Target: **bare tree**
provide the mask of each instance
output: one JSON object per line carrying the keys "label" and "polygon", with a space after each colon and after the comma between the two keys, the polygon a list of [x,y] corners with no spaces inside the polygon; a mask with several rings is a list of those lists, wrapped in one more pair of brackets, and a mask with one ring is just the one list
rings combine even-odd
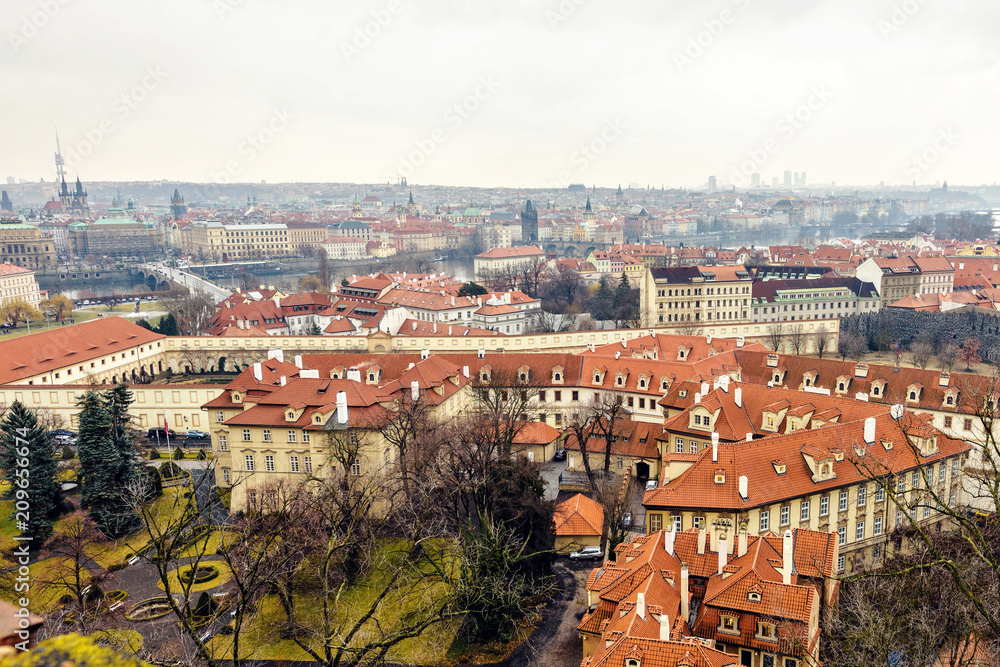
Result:
{"label": "bare tree", "polygon": [[216,310],[215,305],[209,297],[203,293],[197,292],[192,292],[182,297],[176,298],[162,298],[161,302],[169,313],[174,316],[180,335],[199,335],[204,332]]}
{"label": "bare tree", "polygon": [[843,360],[850,358],[856,361],[860,361],[868,350],[867,343],[863,336],[854,331],[841,331],[838,342],[838,352],[841,356]]}
{"label": "bare tree", "polygon": [[766,330],[768,347],[774,352],[778,352],[782,345],[785,336],[784,327],[780,322],[770,323]]}
{"label": "bare tree", "polygon": [[918,368],[925,369],[929,363],[931,357],[933,353],[933,348],[930,343],[922,341],[913,342],[909,347],[909,355],[911,364]]}
{"label": "bare tree", "polygon": [[939,364],[943,370],[944,369],[950,372],[954,369],[954,366],[958,356],[958,346],[951,342],[941,344],[937,355]]}
{"label": "bare tree", "polygon": [[819,358],[822,359],[824,353],[830,345],[831,342],[827,335],[826,325],[820,324],[817,329],[817,333],[815,339],[815,346]]}
{"label": "bare tree", "polygon": [[803,353],[808,338],[806,334],[805,326],[802,322],[791,324],[787,337],[795,354],[798,355]]}

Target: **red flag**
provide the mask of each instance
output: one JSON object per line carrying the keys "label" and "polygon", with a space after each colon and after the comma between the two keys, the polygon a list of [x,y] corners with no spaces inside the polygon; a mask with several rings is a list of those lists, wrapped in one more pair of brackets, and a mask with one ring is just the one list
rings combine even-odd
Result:
{"label": "red flag", "polygon": [[164,429],[167,436],[169,436],[169,427],[168,422],[166,416],[164,418]]}

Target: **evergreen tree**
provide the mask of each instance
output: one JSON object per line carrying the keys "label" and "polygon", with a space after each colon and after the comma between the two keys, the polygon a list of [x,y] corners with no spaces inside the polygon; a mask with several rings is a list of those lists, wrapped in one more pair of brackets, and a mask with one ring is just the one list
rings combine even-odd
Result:
{"label": "evergreen tree", "polygon": [[179,329],[176,319],[173,314],[168,313],[168,314],[162,317],[155,329],[156,332],[168,336],[176,336],[180,335]]}
{"label": "evergreen tree", "polygon": [[613,309],[614,297],[614,293],[606,276],[602,276],[598,284],[597,290],[591,302],[590,311],[593,318],[597,320],[603,320],[610,319]]}
{"label": "evergreen tree", "polygon": [[116,470],[116,483],[119,489],[126,489],[136,477],[135,460],[137,454],[134,443],[134,439],[130,433],[131,417],[129,413],[129,407],[134,401],[133,395],[126,384],[116,384],[113,388],[105,392],[103,396],[104,403],[110,417],[112,426],[112,439],[117,455],[115,464]]}
{"label": "evergreen tree", "polygon": [[[26,526],[20,529],[23,536],[31,536],[30,550],[37,551],[52,534],[52,522],[56,518],[62,497],[61,487],[57,477],[57,467],[54,449],[47,433],[39,424],[35,413],[27,408],[19,401],[15,401],[0,423],[0,463],[3,467],[4,478],[11,483],[11,495],[16,499],[29,501]],[[18,515],[16,503],[11,519],[22,519]],[[18,467],[17,463],[26,459],[28,468]],[[26,498],[19,497],[17,493],[27,491]],[[27,484],[27,489],[20,486],[17,481]],[[18,471],[27,470],[18,478]]]}
{"label": "evergreen tree", "polygon": [[122,489],[117,486],[118,464],[120,460],[113,436],[112,420],[105,401],[97,392],[89,391],[78,401],[79,413],[78,455],[80,462],[81,504],[84,509],[90,510],[91,516],[105,535],[112,537],[120,535],[128,513],[122,511]]}

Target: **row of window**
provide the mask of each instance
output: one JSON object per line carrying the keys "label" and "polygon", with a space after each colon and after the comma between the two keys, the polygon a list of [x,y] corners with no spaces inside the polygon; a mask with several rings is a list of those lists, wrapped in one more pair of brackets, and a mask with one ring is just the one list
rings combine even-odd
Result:
{"label": "row of window", "polygon": [[[286,443],[297,443],[298,431],[292,430],[286,431]],[[273,442],[271,429],[266,428],[262,430],[262,442]],[[250,428],[244,428],[242,431],[242,438],[244,442],[252,442],[252,433]],[[306,431],[301,431],[301,443],[310,443],[310,434]],[[221,435],[218,437],[220,449],[225,450],[224,444],[227,436]]]}
{"label": "row of window", "polygon": [[[256,462],[254,454],[247,454],[245,457],[245,472],[256,472]],[[275,472],[275,464],[274,455],[269,454],[264,456],[265,472]],[[300,472],[300,463],[298,455],[291,455],[289,458],[289,470],[294,473]],[[311,474],[313,470],[311,456],[303,456],[303,467],[301,471],[307,474]],[[352,465],[357,467],[355,475],[360,475],[360,463],[357,461]],[[227,483],[229,482],[228,468],[224,468],[224,478]]]}

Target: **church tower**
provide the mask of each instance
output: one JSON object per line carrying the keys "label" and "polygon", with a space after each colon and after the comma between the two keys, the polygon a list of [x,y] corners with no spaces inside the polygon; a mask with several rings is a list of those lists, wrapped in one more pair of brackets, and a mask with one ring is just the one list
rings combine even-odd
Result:
{"label": "church tower", "polygon": [[[72,214],[78,215],[84,217],[90,214],[87,191],[84,190],[78,175],[76,182],[75,190],[69,199],[70,202],[69,209]],[[65,181],[63,183],[63,191],[66,192]],[[67,207],[64,202],[64,209]]]}
{"label": "church tower", "polygon": [[179,191],[176,187],[170,202],[170,207],[172,218],[177,219],[182,217],[187,214],[187,209],[184,198],[180,195]]}
{"label": "church tower", "polygon": [[585,211],[583,215],[583,221],[592,221],[596,219],[596,215],[593,213],[591,203],[590,197],[588,196],[586,203]]}
{"label": "church tower", "polygon": [[530,199],[526,203],[525,209],[521,213],[522,241],[526,243],[534,243],[538,241],[538,214]]}

